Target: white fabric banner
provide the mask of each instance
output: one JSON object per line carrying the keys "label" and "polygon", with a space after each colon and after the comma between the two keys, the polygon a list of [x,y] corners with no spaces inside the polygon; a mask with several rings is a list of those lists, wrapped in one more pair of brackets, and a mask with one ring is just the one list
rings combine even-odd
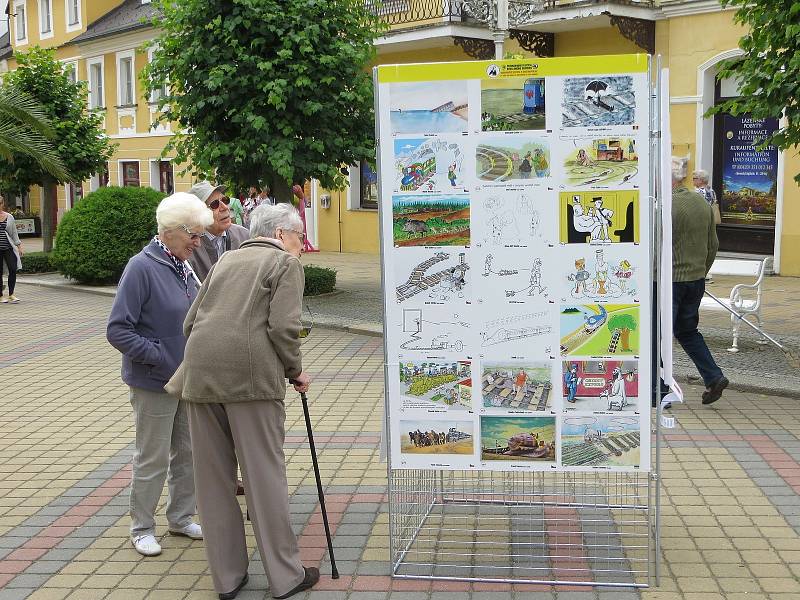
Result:
{"label": "white fabric banner", "polygon": [[660,338],[661,377],[671,390],[661,403],[674,402],[683,402],[683,392],[675,380],[673,373],[672,296],[672,230],[671,209],[672,201],[671,156],[672,150],[669,109],[669,69],[662,69],[661,76],[660,102],[661,132],[661,163],[659,189],[661,212],[661,259],[659,267],[659,292],[661,339]]}

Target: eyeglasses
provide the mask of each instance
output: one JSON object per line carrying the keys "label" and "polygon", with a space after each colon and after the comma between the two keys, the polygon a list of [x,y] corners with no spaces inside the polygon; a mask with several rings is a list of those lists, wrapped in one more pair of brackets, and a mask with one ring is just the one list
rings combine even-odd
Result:
{"label": "eyeglasses", "polygon": [[179,228],[186,232],[189,236],[192,241],[195,241],[202,238],[203,234],[204,233],[197,233],[190,230],[190,228],[185,225],[180,225]]}
{"label": "eyeglasses", "polygon": [[225,206],[229,205],[231,201],[230,197],[224,196],[222,198],[216,199],[210,202],[207,206],[212,210],[217,210],[222,202]]}
{"label": "eyeglasses", "polygon": [[297,230],[291,229],[281,229],[281,231],[290,231],[297,234],[300,238],[301,241],[304,242],[306,237],[305,233]]}

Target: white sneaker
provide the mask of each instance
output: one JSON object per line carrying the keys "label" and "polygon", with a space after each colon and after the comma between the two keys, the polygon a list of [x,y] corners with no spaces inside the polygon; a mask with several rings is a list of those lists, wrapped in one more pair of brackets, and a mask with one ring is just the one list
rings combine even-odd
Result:
{"label": "white sneaker", "polygon": [[8,303],[9,301],[9,297],[4,295],[1,295],[0,293],[0,303]]}
{"label": "white sneaker", "polygon": [[182,528],[178,529],[169,529],[170,534],[178,536],[182,536],[187,537],[194,540],[199,540],[203,539],[203,535],[202,531],[201,526],[193,522]]}
{"label": "white sneaker", "polygon": [[153,535],[142,535],[133,538],[132,543],[137,552],[145,556],[158,556],[163,550]]}

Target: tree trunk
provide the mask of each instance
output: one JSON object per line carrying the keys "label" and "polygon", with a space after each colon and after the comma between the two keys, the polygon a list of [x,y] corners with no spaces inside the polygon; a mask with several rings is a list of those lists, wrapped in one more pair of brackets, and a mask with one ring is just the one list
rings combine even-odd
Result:
{"label": "tree trunk", "polygon": [[48,177],[43,180],[42,185],[42,196],[41,219],[43,246],[43,251],[48,253],[52,251],[56,227],[57,209],[57,192],[56,183],[53,179]]}
{"label": "tree trunk", "polygon": [[623,328],[621,331],[622,350],[626,352],[630,352],[629,343],[630,329]]}

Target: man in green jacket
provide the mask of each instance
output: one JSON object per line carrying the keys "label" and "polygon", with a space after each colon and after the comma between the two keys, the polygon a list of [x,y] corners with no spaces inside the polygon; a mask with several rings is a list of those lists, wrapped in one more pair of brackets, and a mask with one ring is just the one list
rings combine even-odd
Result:
{"label": "man in green jacket", "polygon": [[715,258],[718,247],[718,241],[712,208],[699,193],[688,191],[683,182],[686,176],[686,160],[672,157],[672,184],[673,190],[672,207],[673,279],[673,333],[684,350],[694,363],[703,379],[706,389],[702,396],[702,404],[710,404],[719,399],[729,382],[715,361],[703,337],[698,330],[700,304],[705,290],[705,278]]}

